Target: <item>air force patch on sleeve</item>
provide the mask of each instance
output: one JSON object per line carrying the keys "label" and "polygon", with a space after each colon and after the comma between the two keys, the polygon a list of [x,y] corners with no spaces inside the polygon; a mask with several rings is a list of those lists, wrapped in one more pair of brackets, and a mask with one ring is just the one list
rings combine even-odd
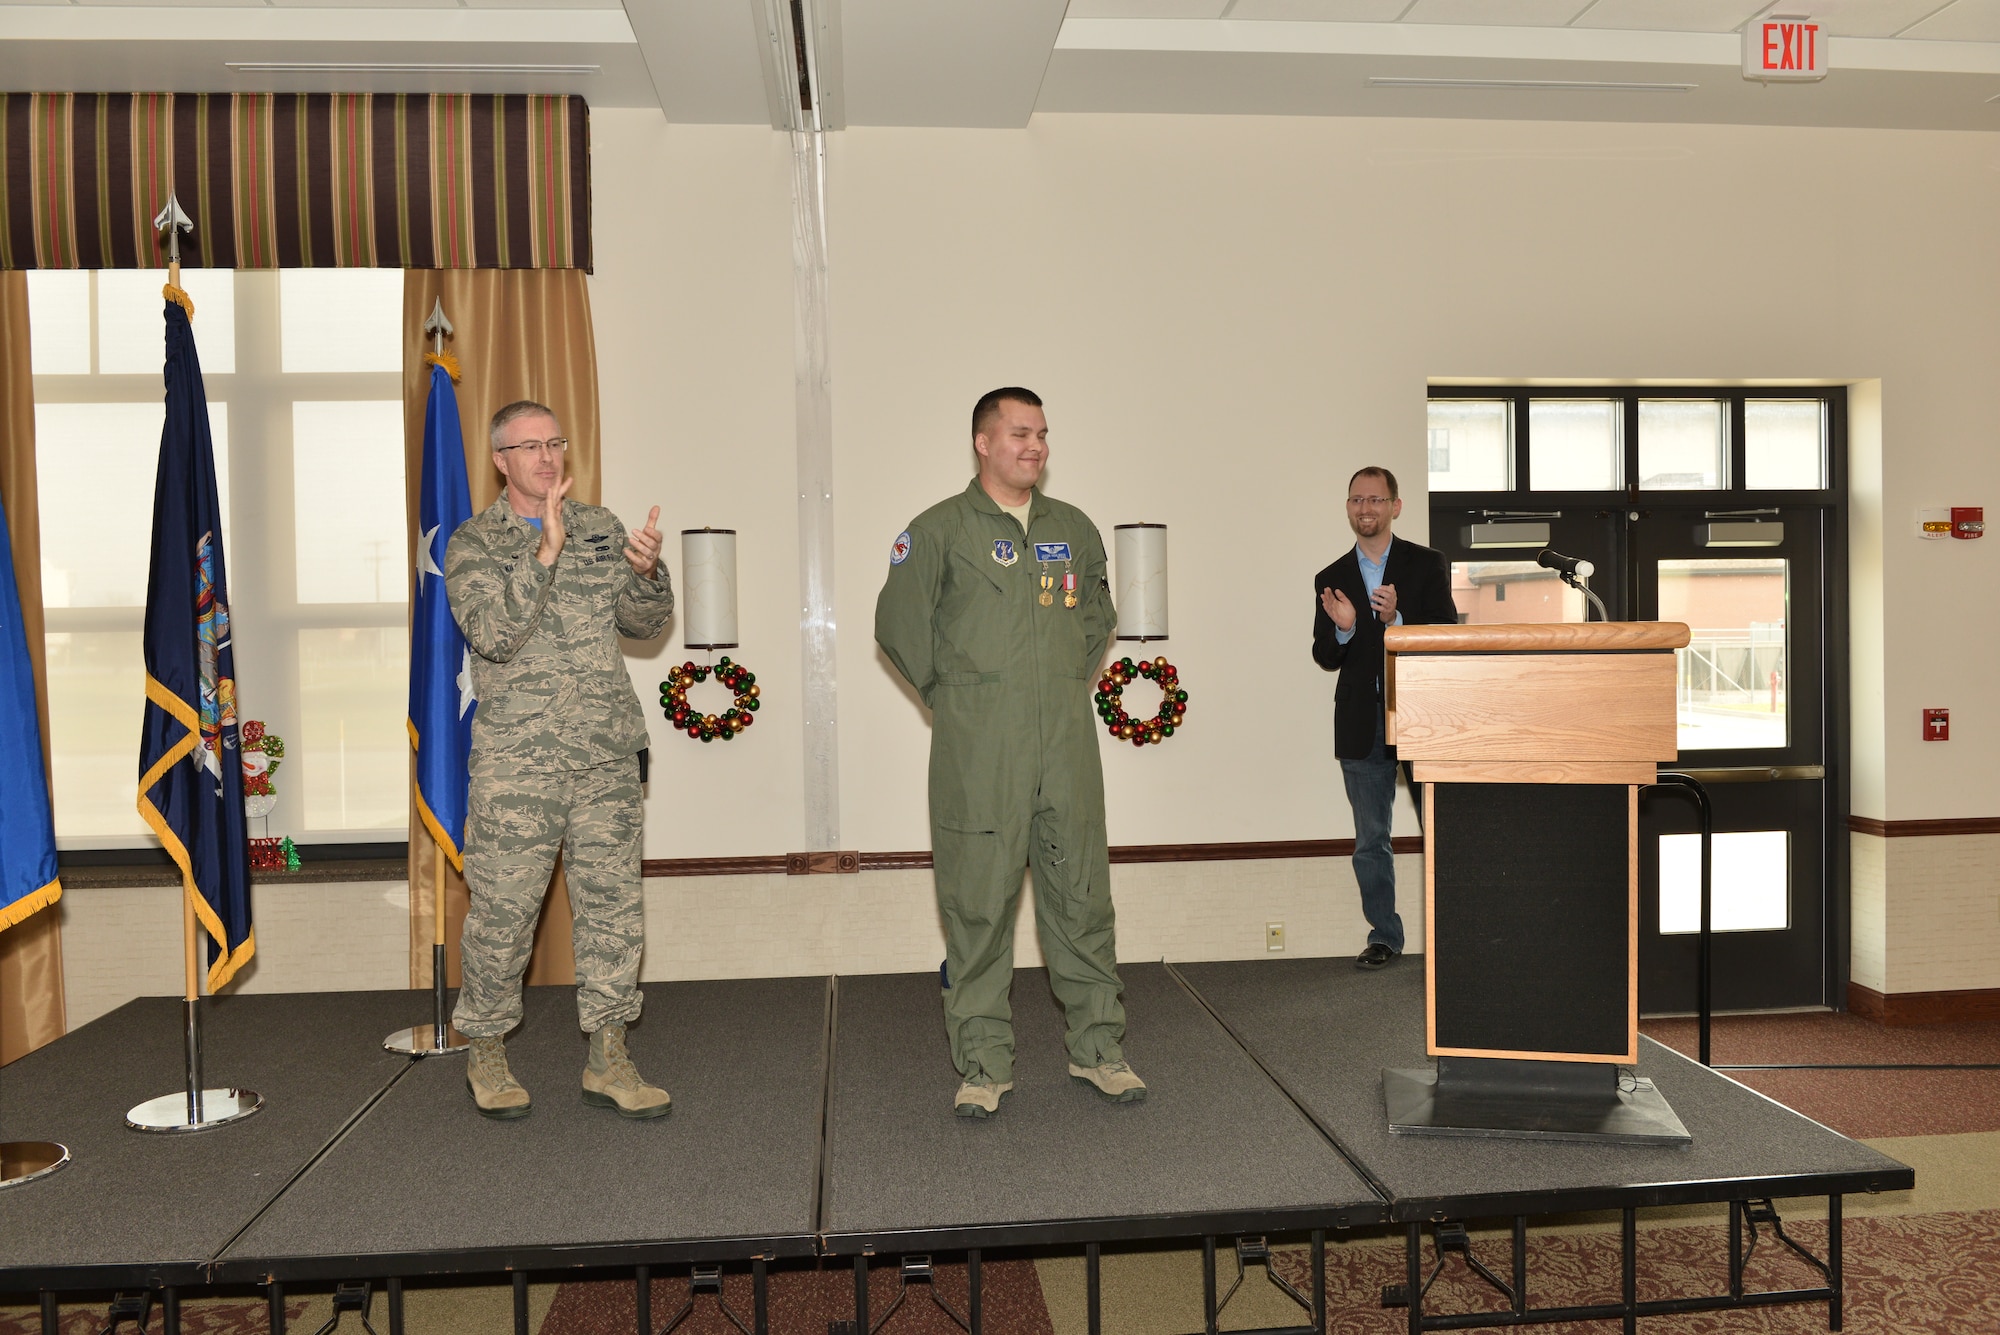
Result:
{"label": "air force patch on sleeve", "polygon": [[1065,542],[1035,542],[1035,558],[1038,562],[1067,561],[1072,560],[1070,544]]}
{"label": "air force patch on sleeve", "polygon": [[912,549],[912,541],[911,534],[907,530],[898,535],[892,544],[891,557],[892,566],[901,565],[909,556]]}

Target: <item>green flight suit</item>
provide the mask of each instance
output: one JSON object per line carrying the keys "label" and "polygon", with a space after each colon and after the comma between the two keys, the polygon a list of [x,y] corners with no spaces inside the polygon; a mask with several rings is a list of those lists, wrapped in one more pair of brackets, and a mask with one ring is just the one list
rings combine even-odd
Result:
{"label": "green flight suit", "polygon": [[[1079,1067],[1121,1061],[1124,1020],[1116,962],[1102,773],[1091,700],[1093,681],[1116,624],[1101,535],[1082,511],[1034,492],[1027,531],[973,480],[964,493],[928,509],[897,539],[876,611],[876,641],[933,712],[929,802],[936,893],[946,928],[948,989],[942,994],[953,1059],[963,1078],[1012,1081],[1013,1051],[1010,994],[1015,916],[1024,870],[1033,870],[1038,931],[1053,990],[1065,1009],[1067,1051]],[[1064,606],[1064,573],[1076,575],[1077,607]],[[1054,579],[1052,605],[1039,603],[1045,573]],[[1059,551],[1065,543],[1071,559],[1037,560]]]}

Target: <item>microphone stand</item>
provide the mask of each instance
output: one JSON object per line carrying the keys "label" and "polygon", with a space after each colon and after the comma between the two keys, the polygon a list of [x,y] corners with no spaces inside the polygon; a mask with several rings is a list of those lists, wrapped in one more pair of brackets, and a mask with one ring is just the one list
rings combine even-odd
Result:
{"label": "microphone stand", "polygon": [[[1559,572],[1563,582],[1583,593],[1591,605],[1595,607],[1600,621],[1609,622],[1608,612],[1598,595],[1588,588],[1587,580],[1571,572]],[[1589,614],[1586,612],[1586,622]]]}

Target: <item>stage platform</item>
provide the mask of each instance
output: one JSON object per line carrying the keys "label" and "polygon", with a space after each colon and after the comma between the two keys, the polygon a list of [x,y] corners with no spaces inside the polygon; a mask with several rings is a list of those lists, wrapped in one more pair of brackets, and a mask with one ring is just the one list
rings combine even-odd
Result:
{"label": "stage platform", "polygon": [[1122,965],[1128,1021],[1126,1056],[1149,1085],[1146,1101],[1115,1105],[1068,1077],[1061,1012],[1041,970],[1018,970],[1012,987],[1016,1050],[1015,1087],[992,1120],[957,1118],[949,1107],[957,1082],[938,1010],[936,975],[890,975],[839,979],[834,1076],[828,1123],[825,1197],[820,1228],[828,1253],[947,1251],[1004,1245],[1194,1237],[1265,1230],[1343,1228],[1385,1220],[1384,1204],[1319,1129],[1270,1081],[1163,964]]}
{"label": "stage platform", "polygon": [[[1125,966],[1129,1056],[1151,1087],[1144,1103],[1113,1105],[1067,1079],[1059,1013],[1040,970],[1016,974],[1017,1083],[995,1120],[957,1119],[934,974],[653,984],[631,1041],[637,1059],[674,1094],[670,1118],[632,1123],[581,1103],[577,1083],[585,1053],[570,988],[528,989],[526,1023],[509,1041],[510,1061],[536,1100],[531,1117],[502,1123],[476,1116],[458,1056],[413,1061],[381,1051],[383,1035],[429,1014],[425,992],[226,997],[206,1005],[209,1084],[245,1084],[266,1096],[266,1110],[240,1123],[197,1134],[138,1134],[122,1125],[127,1107],[178,1087],[179,1001],[139,1000],[0,1071],[0,1139],[61,1139],[75,1160],[45,1180],[0,1192],[0,1294],[255,1284],[512,1272],[518,1286],[527,1272],[739,1263],[759,1277],[774,1258],[906,1256],[1021,1245],[1084,1246],[1093,1273],[1101,1244],[1182,1238],[1226,1251],[1243,1235],[1306,1235],[1318,1262],[1328,1233],[1385,1222],[1403,1224],[1414,1259],[1424,1222],[1621,1208],[1627,1220],[1647,1205],[1825,1195],[1833,1206],[1831,1301],[1838,1304],[1838,1197],[1909,1187],[1911,1170],[1649,1042],[1640,1060],[1695,1136],[1681,1149],[1390,1136],[1381,1108],[1381,1068],[1422,1065],[1422,973],[1415,959],[1374,975],[1337,959]],[[1411,1306],[1412,1329],[1454,1320],[1423,1315]]]}
{"label": "stage platform", "polygon": [[1638,1076],[1651,1077],[1694,1136],[1690,1146],[1656,1147],[1390,1134],[1379,1089],[1381,1069],[1425,1066],[1423,960],[1407,958],[1378,973],[1358,971],[1344,958],[1174,966],[1245,1047],[1385,1194],[1395,1220],[1463,1219],[1778,1197],[1823,1196],[1908,1188],[1912,1174],[1908,1168],[1642,1036]]}

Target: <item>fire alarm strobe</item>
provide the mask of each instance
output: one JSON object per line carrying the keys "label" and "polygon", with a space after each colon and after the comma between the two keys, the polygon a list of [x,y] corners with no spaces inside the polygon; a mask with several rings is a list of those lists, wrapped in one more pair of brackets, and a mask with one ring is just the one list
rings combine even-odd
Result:
{"label": "fire alarm strobe", "polygon": [[1949,741],[1949,708],[1924,708],[1923,713],[1923,736],[1925,741]]}
{"label": "fire alarm strobe", "polygon": [[1976,539],[1982,537],[1985,529],[1983,518],[1983,507],[1951,507],[1950,516],[1952,537],[1958,539]]}

